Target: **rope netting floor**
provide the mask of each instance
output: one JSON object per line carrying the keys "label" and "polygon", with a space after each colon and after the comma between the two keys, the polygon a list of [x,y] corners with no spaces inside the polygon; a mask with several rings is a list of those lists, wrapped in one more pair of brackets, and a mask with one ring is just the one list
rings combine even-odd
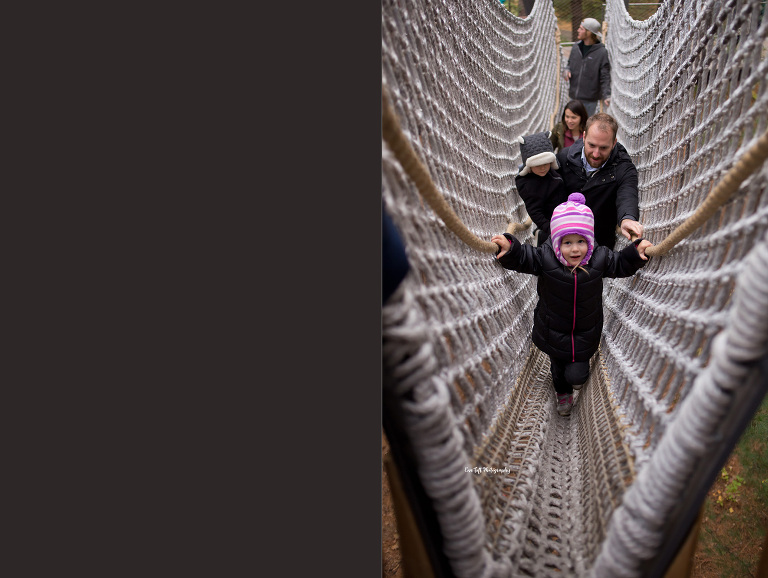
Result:
{"label": "rope netting floor", "polygon": [[[584,570],[583,553],[593,554],[603,537],[607,521],[633,476],[630,454],[622,439],[622,428],[614,413],[615,409],[598,355],[593,358],[590,378],[583,388],[574,394],[574,405],[570,416],[561,416],[553,411],[555,400],[547,356],[534,347],[518,379],[519,384],[485,443],[476,453],[473,470],[487,525],[486,532],[495,551],[512,559],[516,572],[533,575],[541,561],[552,571],[581,574]],[[584,499],[591,494],[601,496],[600,500]],[[599,532],[585,530],[594,527],[602,528]],[[620,471],[609,471],[618,466]],[[592,477],[592,471],[601,473]]]}

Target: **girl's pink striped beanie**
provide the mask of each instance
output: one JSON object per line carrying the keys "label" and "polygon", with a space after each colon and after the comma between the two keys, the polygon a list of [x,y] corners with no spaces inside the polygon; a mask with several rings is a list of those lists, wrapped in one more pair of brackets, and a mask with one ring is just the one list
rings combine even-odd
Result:
{"label": "girl's pink striped beanie", "polygon": [[587,241],[588,249],[580,265],[587,264],[594,250],[594,217],[592,211],[585,203],[585,197],[579,192],[570,193],[567,201],[559,205],[554,209],[550,224],[553,249],[559,261],[565,265],[570,266],[561,253],[560,248],[561,241],[564,236],[571,234],[577,234],[583,236]]}

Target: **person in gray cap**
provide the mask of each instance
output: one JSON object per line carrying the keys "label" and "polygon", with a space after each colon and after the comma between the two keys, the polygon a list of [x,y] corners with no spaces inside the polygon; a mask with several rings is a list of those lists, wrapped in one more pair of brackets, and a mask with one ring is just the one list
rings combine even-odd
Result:
{"label": "person in gray cap", "polygon": [[569,96],[582,102],[590,116],[596,112],[598,101],[602,99],[606,108],[610,105],[611,88],[610,83],[610,76],[611,68],[606,48],[602,41],[601,25],[595,18],[585,18],[578,29],[578,42],[572,46],[567,66],[564,72],[565,79],[570,81]]}

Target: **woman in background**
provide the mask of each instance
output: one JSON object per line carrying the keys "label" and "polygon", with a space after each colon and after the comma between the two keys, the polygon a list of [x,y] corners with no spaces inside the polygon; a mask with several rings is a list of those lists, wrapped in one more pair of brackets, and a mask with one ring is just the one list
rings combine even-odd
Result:
{"label": "woman in background", "polygon": [[562,149],[569,147],[582,137],[586,126],[586,122],[589,116],[583,104],[578,100],[572,100],[567,103],[560,122],[554,127],[550,138],[555,152]]}

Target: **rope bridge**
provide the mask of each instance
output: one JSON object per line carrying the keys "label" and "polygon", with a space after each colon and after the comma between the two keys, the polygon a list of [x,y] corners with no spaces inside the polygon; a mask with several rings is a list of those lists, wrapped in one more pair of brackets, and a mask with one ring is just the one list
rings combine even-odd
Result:
{"label": "rope bridge", "polygon": [[[495,0],[382,0],[382,73],[383,91],[382,192],[384,207],[402,234],[411,270],[382,309],[384,426],[401,469],[435,576],[662,576],[691,530],[711,483],[765,394],[768,371],[768,165],[768,152],[768,29],[761,0],[664,2],[648,21],[632,21],[620,0],[607,0],[605,41],[613,67],[611,113],[619,123],[618,137],[638,167],[640,216],[655,257],[632,278],[604,280],[604,329],[588,382],[576,393],[570,418],[556,414],[548,358],[530,343],[537,279],[501,268],[493,259],[489,238],[509,228],[523,242],[532,242],[532,227],[513,181],[520,159],[515,137],[549,129],[566,101],[555,14],[551,3],[538,0],[527,19],[514,17]],[[619,235],[617,250],[629,242]]]}

